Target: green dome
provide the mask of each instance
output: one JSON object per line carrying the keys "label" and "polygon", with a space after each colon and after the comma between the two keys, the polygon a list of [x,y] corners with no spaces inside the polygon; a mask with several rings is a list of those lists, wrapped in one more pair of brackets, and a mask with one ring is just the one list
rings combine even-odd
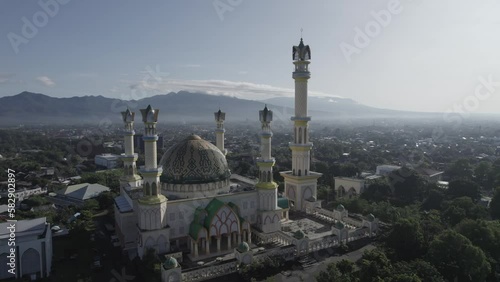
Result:
{"label": "green dome", "polygon": [[174,257],[168,257],[163,263],[163,265],[164,269],[168,270],[170,269],[177,268],[179,265],[177,261]]}
{"label": "green dome", "polygon": [[173,146],[165,152],[160,161],[160,164],[163,168],[162,182],[176,184],[194,184],[215,182],[225,180],[229,178],[231,174],[225,156],[216,146],[196,135],[191,135],[179,143]]}
{"label": "green dome", "polygon": [[295,238],[300,240],[301,239],[305,238],[305,233],[301,230],[299,230],[295,232],[293,236]]}
{"label": "green dome", "polygon": [[375,216],[373,214],[369,214],[367,217],[368,221],[373,222],[375,220]]}
{"label": "green dome", "polygon": [[345,207],[341,204],[339,204],[336,209],[338,210],[336,211],[341,211],[341,212],[345,210]]}
{"label": "green dome", "polygon": [[237,250],[242,253],[244,252],[248,252],[250,249],[249,245],[245,242],[243,242],[238,245]]}
{"label": "green dome", "polygon": [[345,226],[342,222],[338,221],[337,221],[335,225],[336,228],[341,230],[345,228]]}

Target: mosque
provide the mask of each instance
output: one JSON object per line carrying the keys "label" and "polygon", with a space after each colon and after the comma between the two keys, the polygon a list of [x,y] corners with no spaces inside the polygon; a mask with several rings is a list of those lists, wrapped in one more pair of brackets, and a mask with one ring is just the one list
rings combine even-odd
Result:
{"label": "mosque", "polygon": [[[187,252],[194,259],[200,256],[216,255],[222,252],[232,250],[243,243],[252,244],[252,232],[268,234],[280,232],[282,224],[288,220],[290,210],[306,211],[321,206],[316,199],[317,189],[317,180],[322,174],[310,170],[310,154],[313,144],[309,141],[308,124],[311,119],[307,112],[308,80],[310,76],[309,67],[311,55],[310,49],[301,38],[299,46],[293,46],[292,55],[294,67],[293,78],[295,82],[295,112],[293,118],[293,141],[289,144],[292,156],[292,170],[280,172],[285,181],[285,192],[283,197],[278,196],[277,183],[273,181],[273,168],[276,160],[271,156],[271,149],[273,112],[266,107],[258,113],[261,125],[261,142],[260,157],[256,160],[259,170],[258,182],[249,189],[235,189],[232,183],[236,180],[246,182],[243,177],[232,175],[227,163],[224,145],[224,130],[225,112],[219,111],[214,113],[216,125],[216,140],[215,145],[195,135],[186,136],[184,140],[168,149],[158,163],[156,145],[158,138],[156,128],[159,111],[151,106],[140,110],[144,129],[144,142],[145,166],[137,168],[136,163],[138,156],[134,151],[134,127],[135,113],[128,109],[122,113],[124,125],[124,152],[121,157],[124,164],[124,176],[120,179],[121,187],[119,196],[115,198],[115,211],[116,229],[123,249],[142,257],[150,247],[160,254],[171,253],[177,251]],[[139,169],[141,176],[137,174]]]}

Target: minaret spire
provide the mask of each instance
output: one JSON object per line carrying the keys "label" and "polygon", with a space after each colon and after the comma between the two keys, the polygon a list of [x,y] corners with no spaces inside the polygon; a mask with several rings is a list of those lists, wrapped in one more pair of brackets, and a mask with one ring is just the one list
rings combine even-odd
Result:
{"label": "minaret spire", "polygon": [[310,152],[313,145],[309,140],[309,128],[308,124],[311,119],[308,115],[307,99],[308,93],[308,80],[311,76],[308,67],[311,57],[311,51],[309,46],[304,44],[301,37],[299,45],[292,48],[292,57],[295,70],[292,75],[295,82],[295,114],[291,119],[294,123],[294,140],[289,145],[292,151],[292,171],[280,173],[285,179],[285,193],[290,200],[294,202],[296,209],[305,210],[309,204],[305,201],[316,203],[317,178],[321,177],[321,173],[310,172]]}
{"label": "minaret spire", "polygon": [[[280,211],[277,206],[277,190],[278,184],[273,181],[273,167],[275,164],[275,160],[271,155],[271,141],[273,134],[270,126],[273,119],[273,112],[266,107],[258,113],[261,124],[261,137],[260,156],[257,160],[257,165],[259,169],[259,180],[256,186],[258,192],[259,204],[259,216],[261,220],[258,223],[260,229],[265,233],[280,230]],[[272,219],[274,220],[266,220],[266,218]]]}
{"label": "minaret spire", "polygon": [[220,106],[218,111],[214,113],[215,119],[217,126],[215,130],[216,136],[216,145],[219,150],[225,155],[227,154],[227,150],[224,147],[224,135],[225,131],[224,127],[225,115],[226,113],[221,111]]}
{"label": "minaret spire", "polygon": [[134,153],[134,143],[133,136],[135,135],[134,126],[134,121],[135,113],[131,112],[128,107],[125,112],[121,112],[124,125],[123,133],[124,137],[124,142],[123,144],[124,152],[121,156],[124,166],[124,171],[123,175],[120,180],[122,188],[128,185],[131,188],[138,187],[141,178],[136,172],[136,162],[138,158],[138,155]]}
{"label": "minaret spire", "polygon": [[160,176],[162,173],[162,167],[157,164],[157,143],[158,137],[156,129],[158,118],[159,110],[149,106],[145,109],[141,109],[142,118],[145,128],[143,137],[144,145],[145,165],[140,169],[143,176],[143,197],[138,200],[138,229],[139,233],[138,252],[141,259],[146,248],[153,248],[158,251],[161,248],[156,244],[148,246],[144,245],[146,239],[151,238],[154,242],[158,242],[157,238],[163,235],[168,240],[168,235],[167,222],[165,212],[167,208],[167,198],[161,192]]}

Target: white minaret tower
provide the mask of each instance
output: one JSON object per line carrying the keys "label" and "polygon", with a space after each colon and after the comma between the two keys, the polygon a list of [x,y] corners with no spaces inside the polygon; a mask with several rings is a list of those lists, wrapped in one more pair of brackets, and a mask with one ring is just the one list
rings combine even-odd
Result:
{"label": "white minaret tower", "polygon": [[127,111],[121,112],[124,124],[124,128],[123,132],[124,136],[124,152],[121,156],[124,166],[124,173],[120,180],[121,186],[122,188],[128,186],[132,189],[139,186],[141,178],[136,172],[136,163],[138,155],[134,153],[134,143],[133,136],[135,135],[134,126],[133,127],[134,121],[135,113],[130,111],[127,107]]}
{"label": "white minaret tower", "polygon": [[216,145],[219,150],[225,155],[227,154],[227,150],[224,147],[224,135],[225,131],[224,126],[225,116],[226,112],[221,112],[220,108],[217,113],[216,111],[214,114],[217,127],[215,131],[216,135]]}
{"label": "white minaret tower", "polygon": [[167,208],[167,198],[161,194],[160,176],[162,172],[162,168],[157,165],[157,144],[158,136],[156,130],[156,126],[159,110],[153,109],[150,105],[145,109],[140,109],[145,127],[145,131],[143,137],[145,150],[145,166],[140,169],[143,176],[143,196],[138,201],[138,205],[139,209],[138,214],[138,226],[139,232],[138,249],[138,253],[141,258],[147,248],[155,248],[157,252],[162,253],[169,251],[169,234],[167,226],[166,210]]}
{"label": "white minaret tower", "polygon": [[271,141],[273,133],[272,133],[270,125],[273,118],[273,113],[265,106],[264,110],[259,111],[259,118],[261,122],[261,146],[260,152],[261,156],[257,159],[257,163],[259,170],[259,181],[256,186],[258,192],[259,204],[259,211],[257,223],[260,229],[264,232],[272,232],[280,230],[281,224],[280,226],[281,217],[277,205],[277,189],[278,185],[273,180],[273,167],[275,163],[275,159],[271,155]]}
{"label": "white minaret tower", "polygon": [[311,119],[307,114],[307,100],[308,92],[307,85],[310,74],[308,67],[311,57],[311,52],[309,46],[304,44],[301,37],[299,46],[293,46],[292,57],[295,68],[292,76],[295,81],[295,116],[290,119],[294,122],[294,141],[289,144],[292,151],[292,171],[284,172],[279,173],[285,178],[285,194],[293,203],[294,209],[305,210],[309,207],[318,206],[320,203],[316,201],[317,189],[317,180],[322,174],[310,171],[310,154],[313,144],[309,142],[308,133],[308,123]]}

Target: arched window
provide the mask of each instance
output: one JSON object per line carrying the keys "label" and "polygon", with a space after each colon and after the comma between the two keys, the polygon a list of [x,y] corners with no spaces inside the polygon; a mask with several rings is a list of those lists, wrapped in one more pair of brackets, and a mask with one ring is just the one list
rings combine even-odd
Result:
{"label": "arched window", "polygon": [[157,190],[157,186],[155,182],[153,182],[152,185],[152,195],[156,195],[158,194]]}
{"label": "arched window", "polygon": [[299,169],[298,172],[298,176],[301,176],[301,169]]}
{"label": "arched window", "polygon": [[308,175],[308,172],[306,168],[305,171],[305,175]]}
{"label": "arched window", "polygon": [[308,139],[307,141],[307,131],[305,127],[304,132],[304,143],[303,141],[304,144],[307,143]]}
{"label": "arched window", "polygon": [[271,176],[271,174],[269,170],[267,173],[267,181],[270,182],[272,181]]}
{"label": "arched window", "polygon": [[295,126],[294,131],[294,142],[297,143],[298,143],[297,134],[297,129]]}
{"label": "arched window", "polygon": [[299,128],[299,143],[301,143],[302,139],[302,128]]}
{"label": "arched window", "polygon": [[149,183],[146,183],[145,186],[145,190],[146,196],[152,195],[151,194],[150,187]]}

